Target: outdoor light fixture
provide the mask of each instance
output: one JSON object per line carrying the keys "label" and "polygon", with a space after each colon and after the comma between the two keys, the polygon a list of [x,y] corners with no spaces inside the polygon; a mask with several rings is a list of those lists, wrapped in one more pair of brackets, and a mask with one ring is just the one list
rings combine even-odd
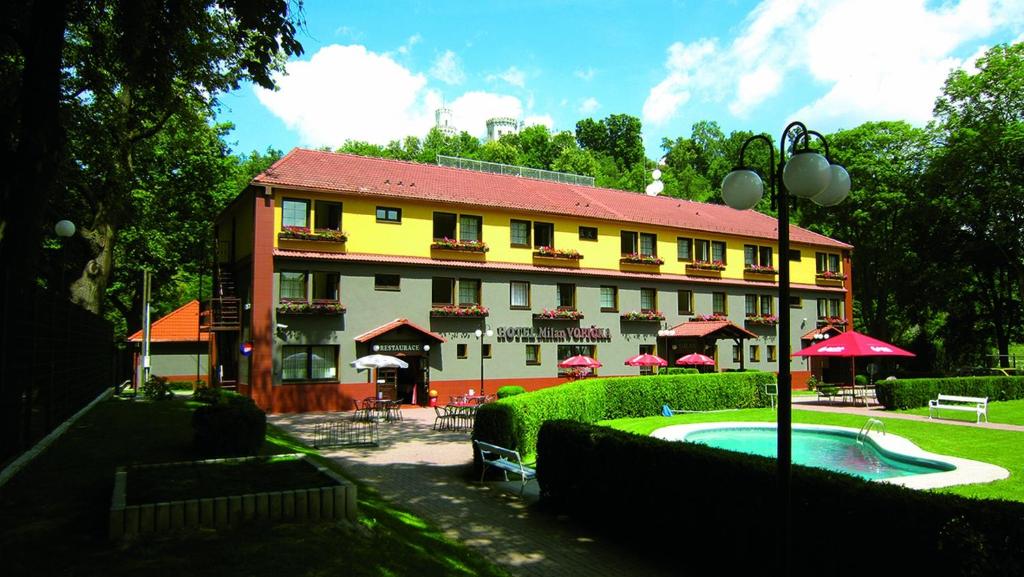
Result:
{"label": "outdoor light fixture", "polygon": [[62,220],[55,223],[54,230],[59,237],[68,238],[74,235],[76,230],[74,223],[68,220]]}
{"label": "outdoor light fixture", "polygon": [[[791,122],[781,136],[777,164],[773,142],[765,135],[754,135],[745,141],[740,150],[739,167],[727,175],[722,181],[722,197],[726,204],[739,211],[753,208],[763,197],[764,184],[760,175],[744,165],[744,156],[747,146],[757,140],[769,146],[770,160],[767,173],[772,207],[778,209],[779,297],[779,350],[777,436],[777,483],[779,512],[777,534],[777,561],[780,575],[789,575],[789,553],[792,530],[791,498],[792,420],[790,317],[790,278],[789,255],[790,249],[789,226],[790,195],[808,199],[821,206],[834,206],[847,197],[851,186],[850,177],[842,166],[830,162],[827,140],[819,132],[808,130],[802,122]],[[812,135],[825,151],[824,156],[810,147]],[[787,161],[786,155],[789,142],[793,145]]]}
{"label": "outdoor light fixture", "polygon": [[480,395],[483,397],[484,393],[484,337],[488,337],[493,336],[493,331],[486,328],[486,324],[484,324],[482,329],[476,329],[474,334],[480,342]]}

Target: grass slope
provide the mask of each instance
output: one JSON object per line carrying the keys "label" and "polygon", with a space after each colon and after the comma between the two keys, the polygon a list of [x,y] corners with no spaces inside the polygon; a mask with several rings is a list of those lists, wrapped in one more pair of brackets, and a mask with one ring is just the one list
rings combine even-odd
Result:
{"label": "grass slope", "polygon": [[[908,438],[925,450],[939,454],[944,454],[996,464],[1009,470],[1012,474],[1008,479],[991,483],[965,485],[936,490],[976,498],[1003,499],[1024,502],[1024,450],[1024,432],[995,430],[960,426],[938,422],[921,422],[879,417],[885,423],[887,432]],[[654,430],[668,425],[705,422],[740,421],[775,421],[775,412],[770,409],[750,409],[745,410],[677,415],[672,417],[653,417],[604,421],[600,424],[647,436]],[[793,410],[793,420],[798,423],[821,424],[859,428],[866,420],[864,416]]]}
{"label": "grass slope", "polygon": [[[990,402],[988,406],[988,418],[990,422],[1024,426],[1024,400]],[[947,410],[940,410],[936,416],[944,420],[952,420],[966,422],[977,422],[976,414],[961,411]],[[898,411],[898,412],[925,416],[929,414],[928,407]]]}

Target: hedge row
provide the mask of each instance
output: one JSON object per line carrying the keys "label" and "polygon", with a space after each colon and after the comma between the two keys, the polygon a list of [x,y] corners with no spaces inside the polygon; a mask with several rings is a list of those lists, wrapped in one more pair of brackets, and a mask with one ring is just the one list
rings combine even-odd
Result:
{"label": "hedge row", "polygon": [[903,409],[927,406],[929,400],[936,399],[938,394],[984,397],[988,397],[990,401],[1000,401],[1018,399],[1024,399],[1024,377],[993,376],[989,377],[925,378],[876,382],[876,389],[879,402],[888,409]]}
{"label": "hedge row", "polygon": [[[542,427],[538,444],[537,476],[546,502],[556,509],[593,522],[595,530],[611,531],[613,538],[664,556],[695,574],[760,574],[773,563],[777,519],[774,459],[712,449],[703,445],[665,441],[572,421],[550,421]],[[969,499],[947,494],[916,491],[807,467],[794,466],[792,492],[794,566],[791,575],[1024,575],[1024,503]]]}
{"label": "hedge row", "polygon": [[673,409],[692,410],[709,410],[762,407],[768,406],[763,385],[776,382],[775,374],[766,372],[746,372],[618,377],[586,379],[510,397],[480,407],[476,415],[473,438],[520,451],[524,456],[535,453],[537,435],[543,422],[556,419],[568,419],[580,422],[591,423],[604,419],[659,415],[662,405],[667,404]]}

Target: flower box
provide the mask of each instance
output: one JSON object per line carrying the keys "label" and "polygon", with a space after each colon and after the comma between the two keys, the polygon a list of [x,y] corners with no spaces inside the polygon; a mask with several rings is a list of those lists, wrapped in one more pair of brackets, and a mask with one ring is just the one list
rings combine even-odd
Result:
{"label": "flower box", "polygon": [[574,249],[555,249],[551,247],[543,246],[533,252],[533,257],[574,260],[581,260],[584,256]]}
{"label": "flower box", "polygon": [[626,321],[664,321],[666,317],[661,311],[630,311],[620,315],[620,319]]}
{"label": "flower box", "polygon": [[764,316],[756,315],[746,317],[745,322],[750,325],[765,326],[776,326],[779,321],[777,316],[773,315]]}
{"label": "flower box", "polygon": [[844,326],[847,324],[847,320],[839,317],[824,317],[818,321],[827,325],[840,326]]}
{"label": "flower box", "polygon": [[744,270],[745,273],[759,274],[766,275],[777,275],[778,271],[774,267],[770,266],[754,265],[745,265]]}
{"label": "flower box", "polygon": [[579,320],[584,318],[584,314],[580,311],[567,309],[557,309],[553,310],[543,309],[542,312],[533,314],[533,318],[539,320]]}
{"label": "flower box", "polygon": [[700,315],[696,315],[693,319],[693,321],[701,322],[718,321],[728,321],[728,317],[718,314],[702,314]]}
{"label": "flower box", "polygon": [[698,261],[700,260],[687,264],[687,270],[709,271],[716,272],[724,271],[726,267],[725,263],[721,261]]}
{"label": "flower box", "polygon": [[489,316],[489,310],[485,307],[476,305],[468,306],[462,306],[449,305],[438,307],[431,307],[430,314],[431,317],[445,318],[482,318]]}
{"label": "flower box", "polygon": [[664,264],[664,260],[656,256],[650,255],[644,255],[637,253],[634,253],[620,257],[620,264],[632,264],[647,265],[660,266]]}
{"label": "flower box", "polygon": [[347,233],[341,231],[328,229],[312,231],[307,227],[284,226],[278,235],[278,240],[299,240],[329,242],[338,242],[343,243],[347,241]]}
{"label": "flower box", "polygon": [[846,281],[847,275],[841,272],[825,271],[816,273],[816,279],[820,280],[831,281]]}
{"label": "flower box", "polygon": [[336,302],[315,302],[295,301],[289,302],[285,301],[278,304],[276,308],[278,314],[317,314],[326,315],[341,314],[347,310],[343,304]]}
{"label": "flower box", "polygon": [[463,252],[484,253],[489,251],[488,246],[482,241],[466,241],[445,238],[441,239],[436,239],[431,245],[431,249],[438,250],[446,250]]}

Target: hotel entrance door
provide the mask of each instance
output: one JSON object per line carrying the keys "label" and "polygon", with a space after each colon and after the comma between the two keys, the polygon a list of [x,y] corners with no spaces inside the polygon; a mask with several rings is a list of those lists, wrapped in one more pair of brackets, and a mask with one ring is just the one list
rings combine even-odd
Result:
{"label": "hotel entrance door", "polygon": [[[422,378],[421,361],[421,357],[417,356],[406,356],[402,359],[408,363],[408,368],[402,369],[397,369],[397,394],[396,398],[404,404],[413,404],[414,391],[419,384]],[[423,402],[417,395],[416,402]]]}

